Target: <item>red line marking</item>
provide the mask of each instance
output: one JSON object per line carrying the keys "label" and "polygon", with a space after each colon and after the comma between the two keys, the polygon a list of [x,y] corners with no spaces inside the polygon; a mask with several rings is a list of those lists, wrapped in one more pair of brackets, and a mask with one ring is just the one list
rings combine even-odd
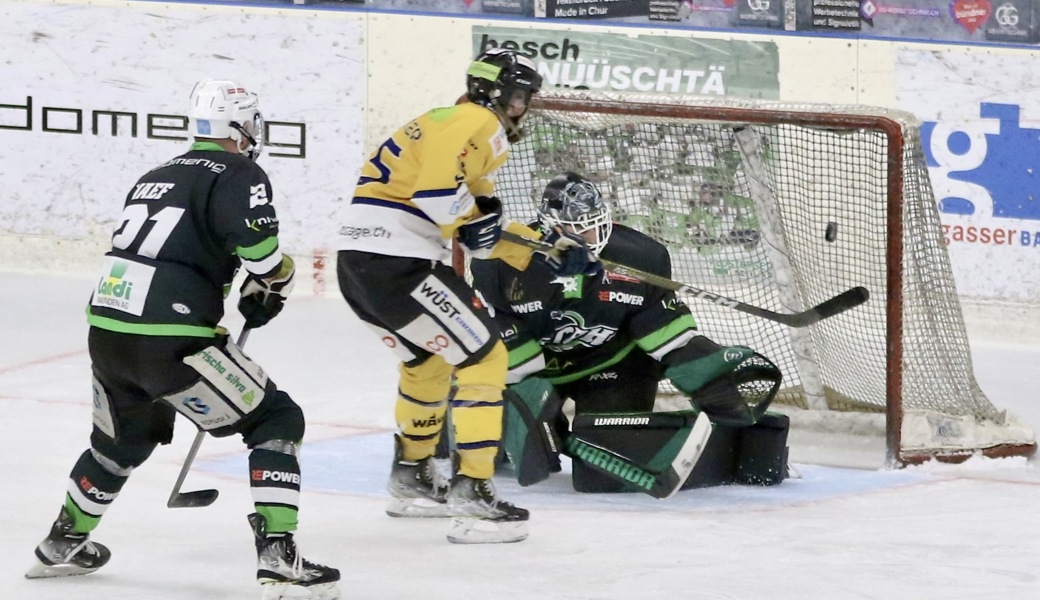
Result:
{"label": "red line marking", "polygon": [[72,351],[65,353],[37,359],[29,362],[12,365],[4,367],[0,367],[0,375],[40,365],[58,361],[75,356],[87,353],[87,349],[79,349],[81,350]]}

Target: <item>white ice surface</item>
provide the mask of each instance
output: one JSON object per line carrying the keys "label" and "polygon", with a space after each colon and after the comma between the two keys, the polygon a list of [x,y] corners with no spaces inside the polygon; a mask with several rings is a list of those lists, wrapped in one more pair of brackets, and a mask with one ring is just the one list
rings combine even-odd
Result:
{"label": "white ice surface", "polygon": [[[532,510],[531,537],[520,544],[459,546],[445,542],[445,522],[395,520],[385,516],[383,486],[389,466],[396,361],[334,293],[324,298],[304,295],[292,299],[281,317],[249,338],[248,351],[305,409],[309,431],[303,453],[304,490],[298,539],[306,556],[342,569],[344,598],[417,599],[725,599],[1032,600],[1040,598],[1040,468],[1024,459],[974,459],[962,465],[930,465],[898,471],[795,464],[802,477],[775,488],[736,487],[686,491],[664,502],[641,495],[584,495],[573,492],[565,473],[530,489],[499,481],[504,496]],[[162,447],[133,476],[93,537],[113,549],[113,561],[93,576],[29,582],[21,575],[63,501],[68,471],[89,440],[90,400],[84,307],[91,281],[6,274],[0,297],[0,413],[2,420],[0,542],[0,600],[118,599],[123,600],[258,599],[251,535],[244,516],[251,511],[243,447],[237,439],[207,439],[184,489],[219,488],[221,497],[209,508],[170,510],[164,505],[195,430],[181,419],[173,445]],[[1040,426],[1040,344],[1008,344],[987,329],[972,329],[977,379],[996,405],[1011,410],[1034,427]],[[826,449],[832,458],[863,450],[848,445]],[[795,458],[813,453],[794,446]],[[228,326],[236,331],[240,323],[229,315]]]}

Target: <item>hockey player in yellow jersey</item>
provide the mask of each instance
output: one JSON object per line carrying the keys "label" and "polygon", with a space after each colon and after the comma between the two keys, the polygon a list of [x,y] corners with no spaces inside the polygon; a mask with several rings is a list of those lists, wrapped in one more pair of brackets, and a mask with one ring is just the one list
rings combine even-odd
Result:
{"label": "hockey player in yellow jersey", "polygon": [[[561,276],[596,272],[601,266],[582,238],[558,229],[544,235],[503,217],[502,203],[494,196],[495,175],[507,160],[509,144],[523,136],[522,122],[533,96],[540,90],[541,78],[531,61],[511,50],[489,49],[477,57],[467,70],[465,99],[452,106],[432,109],[400,128],[374,151],[362,169],[356,191],[341,223],[337,262],[338,285],[349,306],[394,352],[401,363],[395,410],[398,431],[388,490],[392,498],[386,512],[393,517],[454,517],[447,538],[454,543],[516,542],[527,538],[528,511],[499,499],[491,481],[500,443],[507,354],[497,327],[468,284],[448,264],[453,239],[474,259],[498,258],[523,271],[531,260],[530,249],[500,240],[502,228],[530,238],[543,238],[555,246],[546,259]],[[433,456],[450,403],[456,450],[451,481],[445,482],[434,467]]]}

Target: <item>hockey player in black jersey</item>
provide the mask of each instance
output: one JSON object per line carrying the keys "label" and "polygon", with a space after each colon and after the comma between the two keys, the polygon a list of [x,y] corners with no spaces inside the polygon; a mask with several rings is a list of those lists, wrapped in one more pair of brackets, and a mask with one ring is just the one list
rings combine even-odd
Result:
{"label": "hockey player in black jersey", "polygon": [[255,512],[247,517],[254,534],[258,559],[257,575],[265,600],[287,597],[326,600],[338,598],[339,571],[300,558],[294,539],[300,484],[299,449],[305,429],[302,409],[245,354],[219,324],[224,314],[224,299],[239,267],[246,271],[238,306],[248,328],[261,327],[278,314],[293,286],[294,263],[280,248],[272,187],[264,170],[255,163],[263,148],[264,127],[256,95],[232,81],[208,80],[196,84],[190,96],[189,129],[195,139],[189,151],[149,171],[131,187],[88,306],[88,346],[92,364],[94,410],[90,446],[72,468],[64,504],[49,534],[35,550],[36,561],[25,577],[36,578],[89,574],[108,563],[110,551],[89,537],[134,470],[145,462],[157,445],[170,443],[177,412],[217,438],[239,434],[249,449],[249,475]]}
{"label": "hockey player in black jersey", "polygon": [[[473,284],[499,324],[509,355],[506,422],[503,446],[522,486],[535,483],[559,468],[559,452],[572,457],[574,487],[583,492],[638,490],[663,498],[680,488],[731,482],[776,483],[786,474],[786,418],[765,413],[780,384],[781,374],[771,361],[744,346],[722,346],[698,333],[691,311],[669,291],[614,272],[560,278],[536,256],[528,270],[518,271],[502,261],[472,261]],[[604,259],[668,277],[672,276],[669,252],[662,244],[626,226],[612,223],[610,209],[593,183],[572,172],[552,178],[539,205],[536,229],[563,228],[584,237],[590,248]],[[658,382],[666,378],[693,401],[689,411],[653,412]],[[575,403],[573,424],[562,414],[563,401],[569,398]]]}

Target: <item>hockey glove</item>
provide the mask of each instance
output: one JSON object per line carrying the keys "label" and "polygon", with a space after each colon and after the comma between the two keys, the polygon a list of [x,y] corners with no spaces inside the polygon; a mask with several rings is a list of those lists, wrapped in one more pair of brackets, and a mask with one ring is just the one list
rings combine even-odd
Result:
{"label": "hockey glove", "polygon": [[294,285],[295,266],[293,260],[287,255],[283,255],[281,269],[269,278],[261,279],[249,273],[241,286],[241,295],[238,305],[239,312],[245,317],[245,325],[249,328],[257,328],[263,326],[280,313]]}
{"label": "hockey glove", "polygon": [[470,221],[460,226],[457,231],[459,242],[465,246],[474,256],[481,258],[489,254],[491,249],[495,246],[501,237],[502,227],[502,206],[497,197],[490,197],[482,196],[476,198],[476,203],[481,214]]}
{"label": "hockey glove", "polygon": [[548,263],[555,275],[562,277],[569,277],[579,275],[593,276],[602,271],[603,267],[601,262],[591,251],[584,239],[576,234],[564,231],[557,227],[552,229],[543,237],[543,241],[553,245],[554,249],[544,253]]}

